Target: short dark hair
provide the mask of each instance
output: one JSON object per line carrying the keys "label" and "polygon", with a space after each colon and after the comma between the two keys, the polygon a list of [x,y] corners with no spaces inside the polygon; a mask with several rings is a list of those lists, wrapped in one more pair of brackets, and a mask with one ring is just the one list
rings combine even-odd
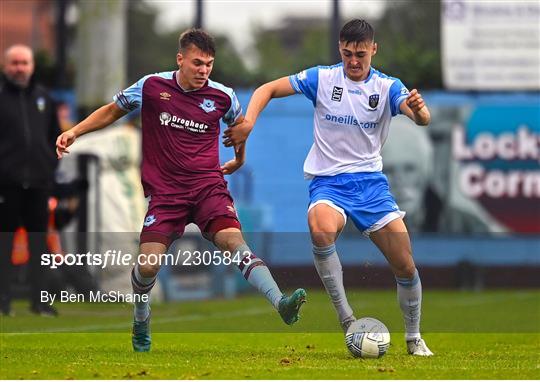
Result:
{"label": "short dark hair", "polygon": [[201,29],[192,28],[185,31],[180,35],[179,40],[179,51],[182,52],[186,50],[192,44],[198,48],[202,51],[214,57],[216,49],[215,46],[215,42],[212,36],[211,36],[206,32]]}
{"label": "short dark hair", "polygon": [[340,42],[350,43],[351,42],[355,43],[364,42],[374,42],[374,31],[371,25],[367,21],[359,19],[353,19],[345,24],[341,29],[339,38]]}

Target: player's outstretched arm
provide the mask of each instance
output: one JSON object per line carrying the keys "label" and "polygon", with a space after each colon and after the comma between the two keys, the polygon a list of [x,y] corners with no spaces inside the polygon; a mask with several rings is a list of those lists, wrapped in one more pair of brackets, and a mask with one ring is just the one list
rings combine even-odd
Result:
{"label": "player's outstretched arm", "polygon": [[235,158],[225,163],[221,168],[224,175],[229,175],[233,173],[239,169],[245,162],[245,143],[235,146]]}
{"label": "player's outstretched arm", "polygon": [[[234,146],[235,158],[227,162],[220,167],[224,175],[229,175],[233,173],[239,169],[245,162],[245,143],[244,143]],[[229,126],[229,128],[233,128],[242,124],[244,120],[244,116],[240,115],[236,120],[234,124]]]}
{"label": "player's outstretched arm", "polygon": [[85,119],[70,129],[61,134],[56,141],[56,151],[58,159],[62,159],[63,155],[70,152],[66,149],[73,144],[77,137],[90,132],[101,129],[113,123],[120,118],[127,114],[127,112],[118,107],[115,102],[103,106],[95,111]]}
{"label": "player's outstretched arm", "polygon": [[248,107],[245,118],[240,124],[230,127],[223,132],[223,142],[226,147],[236,146],[245,142],[250,134],[259,115],[272,98],[279,98],[296,94],[290,83],[288,77],[282,77],[282,78],[269,82],[256,89],[251,98]]}
{"label": "player's outstretched arm", "polygon": [[431,119],[429,110],[426,105],[421,95],[417,89],[413,89],[405,101],[401,103],[400,108],[401,112],[406,115],[418,125],[427,126],[430,122]]}

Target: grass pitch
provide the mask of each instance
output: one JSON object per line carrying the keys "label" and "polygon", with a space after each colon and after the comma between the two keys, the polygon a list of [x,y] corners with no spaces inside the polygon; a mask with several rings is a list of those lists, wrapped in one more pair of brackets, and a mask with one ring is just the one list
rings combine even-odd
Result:
{"label": "grass pitch", "polygon": [[262,297],[248,296],[229,301],[219,300],[168,304],[154,304],[152,310],[153,345],[150,353],[132,353],[130,340],[131,308],[128,304],[58,304],[61,316],[57,318],[36,317],[28,313],[26,303],[15,303],[16,317],[0,317],[0,378],[5,379],[540,379],[540,291],[493,291],[478,293],[428,291],[424,293],[423,316],[424,338],[436,356],[426,359],[408,356],[403,338],[401,318],[394,291],[349,291],[349,299],[358,317],[371,316],[382,320],[392,332],[392,346],[382,359],[366,360],[352,358],[345,347],[343,335],[339,332],[335,314],[325,293],[308,291],[308,302],[303,308],[302,321],[291,327],[284,325]]}

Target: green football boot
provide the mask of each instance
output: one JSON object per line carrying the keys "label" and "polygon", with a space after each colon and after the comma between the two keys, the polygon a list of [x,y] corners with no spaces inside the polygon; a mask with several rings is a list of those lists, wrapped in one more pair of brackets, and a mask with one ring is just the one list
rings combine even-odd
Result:
{"label": "green football boot", "polygon": [[298,321],[300,317],[299,312],[300,308],[306,301],[306,293],[304,289],[297,289],[291,296],[287,297],[284,294],[279,302],[278,311],[281,317],[286,324],[291,325]]}
{"label": "green football boot", "polygon": [[150,351],[151,344],[150,325],[150,319],[151,315],[150,313],[145,321],[138,321],[134,320],[133,324],[132,339],[133,350],[136,352],[146,352]]}

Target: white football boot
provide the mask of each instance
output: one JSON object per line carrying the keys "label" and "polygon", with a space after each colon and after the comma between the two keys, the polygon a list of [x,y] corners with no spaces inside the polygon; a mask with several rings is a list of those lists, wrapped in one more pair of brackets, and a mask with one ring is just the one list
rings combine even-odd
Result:
{"label": "white football boot", "polygon": [[407,341],[407,349],[409,354],[416,356],[422,356],[427,357],[432,356],[434,355],[427,346],[425,342],[422,338],[418,338],[413,340]]}

